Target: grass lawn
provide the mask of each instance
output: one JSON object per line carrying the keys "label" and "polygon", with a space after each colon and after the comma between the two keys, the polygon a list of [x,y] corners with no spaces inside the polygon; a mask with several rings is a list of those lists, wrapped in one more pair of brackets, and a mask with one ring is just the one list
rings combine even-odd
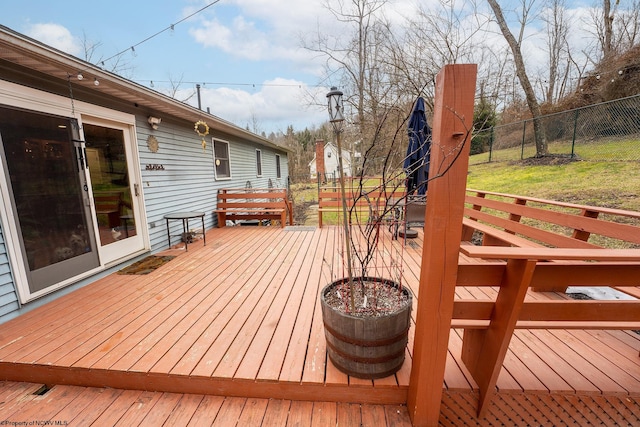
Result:
{"label": "grass lawn", "polygon": [[[617,139],[605,141],[601,140],[590,142],[576,141],[573,152],[577,158],[581,160],[600,161],[636,161],[640,160],[640,140],[636,138],[628,139]],[[499,150],[492,152],[492,161],[519,161],[523,158],[531,157],[535,155],[535,147],[531,144],[526,144],[523,152],[521,146]],[[571,141],[556,141],[549,143],[548,147],[549,153],[569,156],[572,152]],[[489,152],[471,156],[470,160],[470,164],[488,163],[489,159]]]}
{"label": "grass lawn", "polygon": [[[633,152],[640,160],[640,140],[624,140],[602,143],[582,144],[576,148],[579,158],[588,160],[551,162],[547,164],[537,164],[527,159],[520,161],[520,148],[501,150],[498,159],[510,158],[513,160],[487,163],[488,153],[471,156],[469,163],[468,188],[528,196],[574,203],[640,211],[640,161],[604,161],[618,156],[621,152]],[[299,204],[317,202],[317,183],[292,185],[293,194]],[[568,153],[566,143],[554,143],[549,145],[551,153]],[[327,225],[337,221],[337,214],[327,214],[324,218]],[[525,152],[525,156],[534,154]]]}
{"label": "grass lawn", "polygon": [[577,161],[559,165],[525,165],[515,162],[488,163],[471,165],[469,169],[468,188],[530,196],[561,201],[640,211],[640,166],[638,162],[597,162]]}

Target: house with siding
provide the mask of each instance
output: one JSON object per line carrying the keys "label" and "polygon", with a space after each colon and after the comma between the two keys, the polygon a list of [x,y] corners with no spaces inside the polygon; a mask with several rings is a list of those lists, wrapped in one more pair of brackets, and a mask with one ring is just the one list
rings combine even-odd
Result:
{"label": "house with siding", "polygon": [[[0,25],[0,196],[0,323],[93,281],[142,257],[168,248],[167,227],[164,216],[172,212],[193,211],[205,212],[204,229],[215,227],[216,194],[219,188],[254,187],[286,187],[288,182],[288,150],[231,123],[17,33]],[[170,235],[181,234],[182,223],[170,222]]]}
{"label": "house with siding", "polygon": [[[339,170],[338,150],[336,145],[331,142],[326,143],[322,140],[317,140],[313,159],[308,164],[311,179],[316,179],[318,173],[323,174],[327,177],[339,177]],[[347,150],[343,150],[342,154],[343,160],[343,169],[345,176],[350,177],[353,175],[353,163],[351,153]],[[354,157],[357,159],[361,156],[356,152]]]}

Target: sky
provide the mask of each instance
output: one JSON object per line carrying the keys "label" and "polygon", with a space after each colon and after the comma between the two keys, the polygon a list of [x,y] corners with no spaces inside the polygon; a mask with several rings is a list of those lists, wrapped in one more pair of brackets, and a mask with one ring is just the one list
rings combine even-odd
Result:
{"label": "sky", "polygon": [[[197,106],[196,83],[201,85],[202,108],[241,127],[260,133],[284,132],[290,124],[297,130],[320,125],[327,120],[326,95],[331,86],[340,86],[336,76],[325,77],[324,67],[325,59],[301,47],[303,38],[311,41],[320,28],[323,34],[340,35],[339,22],[323,5],[327,0],[129,0],[112,0],[108,2],[69,0],[2,0],[0,24],[85,60],[85,46],[97,45],[88,59],[97,65],[104,61],[104,68],[111,71],[117,60],[119,75],[169,95],[176,84],[175,98]],[[525,44],[526,60],[532,69],[545,63],[544,32],[542,28],[531,26]],[[436,0],[390,0],[385,15],[392,23],[399,23],[412,14],[418,4],[426,4]],[[504,45],[504,41],[496,29],[476,36],[495,46]],[[578,25],[571,35],[576,40],[588,40]],[[579,0],[569,0],[575,11],[586,11]],[[577,44],[577,54],[583,49]]]}
{"label": "sky", "polygon": [[[182,0],[133,1],[113,0],[107,2],[68,0],[24,0],[20,2],[4,0],[0,11],[0,24],[85,60],[84,46],[99,43],[89,62],[98,63],[122,52],[117,58],[122,69],[119,74],[138,83],[166,93],[179,82],[176,98],[196,106],[195,85],[200,84],[203,109],[209,108],[211,113],[240,126],[266,133],[284,131],[291,123],[297,131],[326,122],[325,95],[336,82],[322,80],[323,60],[301,47],[301,37],[310,37],[319,26],[329,25],[331,18],[320,0]],[[115,60],[105,61],[105,68],[111,72]],[[180,21],[202,8],[205,9],[184,21]]]}

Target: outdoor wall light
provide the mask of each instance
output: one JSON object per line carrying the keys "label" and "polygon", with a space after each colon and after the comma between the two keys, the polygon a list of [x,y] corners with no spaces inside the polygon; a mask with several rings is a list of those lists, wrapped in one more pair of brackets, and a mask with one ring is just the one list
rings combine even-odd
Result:
{"label": "outdoor wall light", "polygon": [[343,104],[342,99],[343,93],[336,88],[337,87],[332,87],[330,92],[326,95],[328,99],[328,110],[331,123],[336,133],[340,133],[341,132],[344,119],[343,112]]}
{"label": "outdoor wall light", "polygon": [[153,117],[154,116],[149,116],[148,118],[148,122],[151,128],[155,130],[159,129],[158,128],[158,126],[161,122],[161,118]]}

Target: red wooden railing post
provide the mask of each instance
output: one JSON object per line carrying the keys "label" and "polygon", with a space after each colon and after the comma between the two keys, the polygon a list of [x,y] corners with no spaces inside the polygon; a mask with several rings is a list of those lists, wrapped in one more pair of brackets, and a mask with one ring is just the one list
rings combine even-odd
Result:
{"label": "red wooden railing post", "polygon": [[408,397],[408,409],[414,426],[425,426],[438,424],[456,281],[470,146],[477,68],[475,64],[446,65],[437,76],[429,177],[438,177],[429,182],[425,219],[424,240],[417,311],[413,358]]}

